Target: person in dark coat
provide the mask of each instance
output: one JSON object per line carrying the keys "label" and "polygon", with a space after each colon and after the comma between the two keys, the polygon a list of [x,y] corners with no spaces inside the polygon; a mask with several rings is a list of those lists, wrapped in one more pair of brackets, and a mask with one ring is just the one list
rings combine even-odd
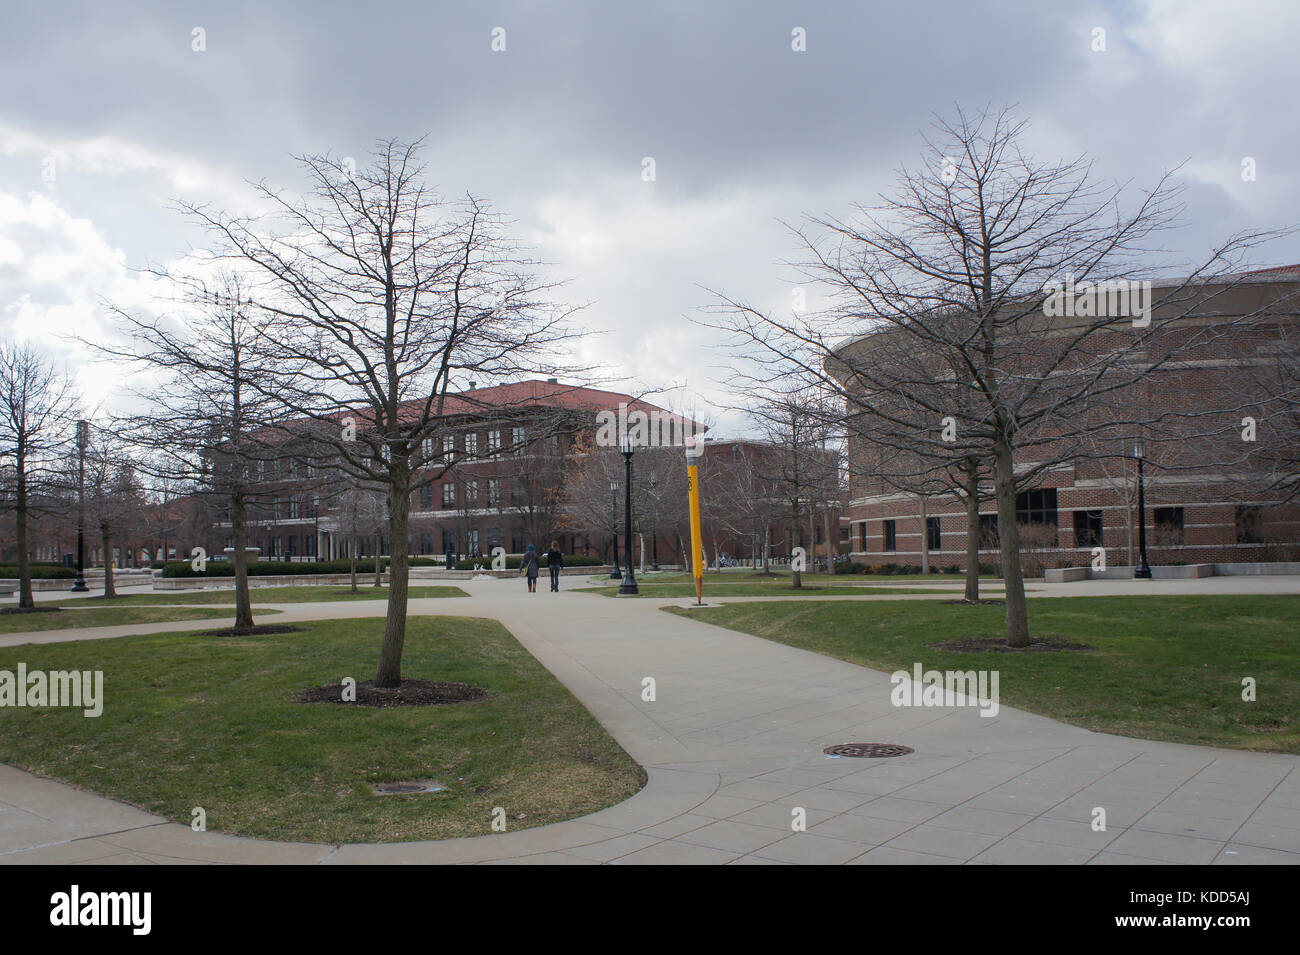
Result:
{"label": "person in dark coat", "polygon": [[551,588],[551,592],[558,592],[558,587],[561,569],[563,566],[563,556],[559,549],[558,542],[552,541],[550,548],[547,554],[548,566],[550,572]]}
{"label": "person in dark coat", "polygon": [[534,546],[530,544],[521,562],[521,576],[527,576],[529,593],[535,593],[539,571],[539,559]]}

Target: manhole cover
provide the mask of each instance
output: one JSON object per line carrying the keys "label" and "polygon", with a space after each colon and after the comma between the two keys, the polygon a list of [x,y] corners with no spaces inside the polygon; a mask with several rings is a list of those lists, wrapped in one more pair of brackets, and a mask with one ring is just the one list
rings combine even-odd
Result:
{"label": "manhole cover", "polygon": [[434,782],[391,782],[372,785],[372,792],[376,795],[409,794],[440,792],[445,788]]}
{"label": "manhole cover", "polygon": [[910,754],[915,751],[911,748],[900,744],[880,743],[848,743],[826,747],[823,751],[827,756],[842,757],[874,758],[883,757],[892,757]]}

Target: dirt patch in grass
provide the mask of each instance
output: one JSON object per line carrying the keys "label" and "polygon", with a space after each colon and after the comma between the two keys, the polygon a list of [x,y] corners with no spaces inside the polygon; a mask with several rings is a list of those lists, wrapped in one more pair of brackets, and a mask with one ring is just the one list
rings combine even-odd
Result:
{"label": "dirt patch in grass", "polygon": [[961,599],[937,601],[937,603],[945,604],[964,605],[972,606],[979,605],[1001,606],[1005,604],[1005,600],[981,599],[972,601],[963,598]]}
{"label": "dirt patch in grass", "polygon": [[234,627],[196,632],[196,635],[207,636],[240,636],[263,635],[305,632],[305,628],[283,625],[256,625],[252,627]]}
{"label": "dirt patch in grass", "polygon": [[[488,691],[465,683],[406,679],[397,687],[376,687],[371,680],[347,687],[350,693],[355,688],[355,701],[347,700],[348,704],[376,707],[425,706],[442,705],[476,701],[486,698]],[[343,704],[344,684],[332,684],[301,691],[299,702]]]}
{"label": "dirt patch in grass", "polygon": [[955,652],[981,652],[988,651],[1017,653],[1022,652],[1044,652],[1089,651],[1097,648],[1084,644],[1052,639],[1037,640],[1027,646],[1021,647],[1009,647],[1006,637],[973,638],[929,644],[933,649]]}

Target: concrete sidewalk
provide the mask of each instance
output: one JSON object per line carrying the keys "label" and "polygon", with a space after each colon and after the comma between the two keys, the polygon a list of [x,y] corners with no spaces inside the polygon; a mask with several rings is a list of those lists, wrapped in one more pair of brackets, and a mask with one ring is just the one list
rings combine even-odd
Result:
{"label": "concrete sidewalk", "polygon": [[[670,863],[933,863],[1300,863],[1300,777],[1297,758],[1134,740],[1098,734],[1004,707],[995,718],[980,717],[978,707],[894,708],[887,674],[664,613],[657,608],[688,600],[618,600],[572,592],[527,594],[519,580],[461,581],[471,598],[412,601],[412,613],[496,617],[582,701],[649,774],[648,785],[632,799],[584,818],[541,828],[441,842],[330,846],[273,843],[206,833],[7,767],[0,767],[0,862],[307,862],[392,864],[405,862]],[[1033,585],[1040,595],[1203,592],[1208,580]],[[207,620],[0,637],[0,644],[78,639],[206,627]],[[381,603],[280,604],[274,622],[383,615]],[[915,754],[891,759],[827,758],[821,748],[844,742],[891,742],[912,746]],[[1222,578],[1247,581],[1245,592],[1295,592],[1289,579]],[[644,677],[656,680],[657,701],[641,701]],[[1106,831],[1092,830],[1095,807],[1106,809]],[[807,832],[791,831],[795,810],[806,813]]]}

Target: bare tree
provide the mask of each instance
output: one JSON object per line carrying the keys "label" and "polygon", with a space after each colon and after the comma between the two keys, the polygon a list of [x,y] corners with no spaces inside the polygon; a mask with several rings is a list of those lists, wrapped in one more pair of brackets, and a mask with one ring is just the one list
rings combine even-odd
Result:
{"label": "bare tree", "polygon": [[[866,430],[872,438],[891,433],[936,467],[975,456],[991,469],[997,505],[1009,645],[1030,644],[1017,521],[1017,494],[1050,467],[1080,455],[1087,434],[1141,414],[1143,409],[1120,400],[1129,388],[1185,349],[1222,333],[1216,324],[1178,321],[1206,310],[1223,288],[1212,283],[1240,267],[1240,255],[1268,233],[1232,236],[1184,280],[1164,285],[1153,314],[1149,284],[1159,251],[1149,243],[1178,218],[1177,189],[1168,173],[1130,202],[1124,186],[1097,184],[1085,159],[1044,165],[1021,150],[1025,124],[1006,110],[969,117],[959,110],[952,121],[938,120],[920,170],[902,169],[898,191],[874,207],[859,207],[853,218],[812,218],[806,230],[795,230],[806,254],[801,273],[828,290],[835,305],[812,315],[775,318],[726,295],[718,298],[732,328],[768,358],[812,375],[845,401],[852,417],[886,424]],[[1055,309],[1068,283],[1105,283],[1120,308],[1082,309],[1066,318]],[[964,447],[953,447],[943,438],[947,418]]]}
{"label": "bare tree", "polygon": [[28,535],[34,493],[56,476],[63,457],[70,448],[77,411],[77,397],[68,378],[56,370],[51,362],[27,345],[0,342],[0,460],[8,460],[12,466],[12,500],[6,502],[15,514],[17,556],[19,572],[19,608],[30,609],[35,607],[32,584]]}
{"label": "bare tree", "polygon": [[256,276],[251,295],[256,311],[267,320],[266,353],[274,360],[304,366],[302,371],[268,393],[295,417],[309,424],[313,440],[329,449],[343,472],[383,487],[388,498],[391,571],[387,618],[375,683],[384,687],[400,686],[409,579],[408,528],[411,492],[442,477],[450,464],[425,451],[444,432],[444,406],[449,387],[468,376],[487,381],[561,370],[550,358],[554,345],[574,334],[562,325],[567,313],[544,300],[551,287],[532,277],[535,264],[505,237],[506,223],[474,195],[452,204],[428,190],[418,156],[420,143],[381,142],[365,169],[326,155],[298,157],[311,189],[302,197],[289,197],[263,184],[256,189],[271,211],[263,218],[232,217],[190,204],[183,208],[214,233],[222,253]]}
{"label": "bare tree", "polygon": [[120,334],[117,342],[84,342],[105,358],[146,372],[146,381],[134,389],[141,411],[114,424],[134,444],[150,452],[142,469],[167,486],[182,482],[220,501],[227,512],[233,538],[237,629],[254,627],[248,583],[249,512],[257,497],[257,471],[285,456],[287,448],[273,427],[279,407],[272,397],[282,382],[296,371],[291,362],[271,363],[265,356],[266,319],[251,309],[238,273],[220,272],[211,283],[201,272],[175,270],[155,273],[171,287],[180,316],[159,316],[131,311],[109,304]]}

